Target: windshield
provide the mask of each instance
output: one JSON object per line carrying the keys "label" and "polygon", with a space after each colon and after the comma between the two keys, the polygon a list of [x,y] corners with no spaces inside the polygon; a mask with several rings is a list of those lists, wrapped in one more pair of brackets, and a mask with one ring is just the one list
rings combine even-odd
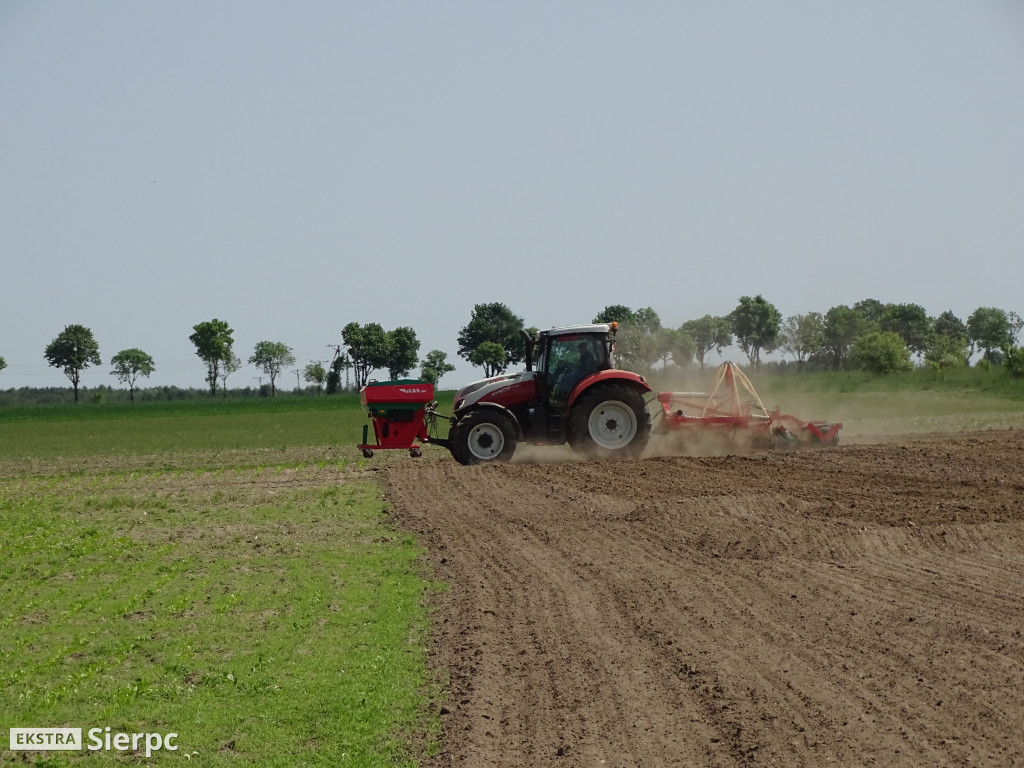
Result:
{"label": "windshield", "polygon": [[564,399],[578,380],[596,371],[608,367],[608,363],[605,342],[595,334],[564,334],[550,338],[543,370],[553,403]]}

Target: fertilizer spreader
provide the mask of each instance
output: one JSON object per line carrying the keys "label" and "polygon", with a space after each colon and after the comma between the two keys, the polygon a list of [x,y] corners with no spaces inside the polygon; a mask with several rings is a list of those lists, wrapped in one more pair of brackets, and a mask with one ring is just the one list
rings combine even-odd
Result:
{"label": "fertilizer spreader", "polygon": [[434,387],[430,382],[415,380],[399,380],[382,382],[370,382],[360,392],[361,403],[366,407],[373,426],[376,444],[368,443],[368,425],[363,425],[363,441],[358,447],[366,458],[372,457],[374,449],[408,449],[412,457],[421,456],[421,447],[417,440],[424,441],[428,439],[425,426],[426,406],[434,400]]}

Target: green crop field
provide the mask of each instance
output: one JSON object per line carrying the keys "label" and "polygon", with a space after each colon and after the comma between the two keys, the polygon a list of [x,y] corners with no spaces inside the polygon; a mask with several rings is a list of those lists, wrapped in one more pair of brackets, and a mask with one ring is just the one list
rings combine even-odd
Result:
{"label": "green crop field", "polygon": [[[25,756],[42,766],[196,763],[202,765],[416,765],[418,755],[435,747],[440,725],[428,707],[444,682],[430,677],[425,661],[428,592],[438,588],[423,571],[414,539],[389,527],[386,507],[356,448],[365,417],[355,397],[299,400],[160,404],[144,407],[70,407],[0,411],[0,721],[11,727],[82,727],[82,752],[2,752],[4,762]],[[175,749],[145,750],[146,739],[173,733]],[[128,750],[117,750],[118,733],[128,734]],[[386,454],[373,458],[374,465],[394,460]]]}

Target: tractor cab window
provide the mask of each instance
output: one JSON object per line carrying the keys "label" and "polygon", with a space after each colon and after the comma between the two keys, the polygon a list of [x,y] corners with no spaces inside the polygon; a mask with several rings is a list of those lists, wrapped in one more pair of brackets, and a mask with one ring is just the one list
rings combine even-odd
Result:
{"label": "tractor cab window", "polygon": [[545,374],[548,386],[549,398],[552,405],[564,405],[574,385],[585,376],[608,366],[605,346],[601,340],[593,335],[566,334],[552,338],[549,345],[545,368]]}

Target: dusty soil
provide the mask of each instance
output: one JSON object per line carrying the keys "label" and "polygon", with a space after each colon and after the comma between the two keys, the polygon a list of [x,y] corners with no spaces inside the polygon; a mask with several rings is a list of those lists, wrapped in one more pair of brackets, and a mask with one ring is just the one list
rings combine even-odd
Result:
{"label": "dusty soil", "polygon": [[659,457],[624,463],[528,463],[466,468],[449,459],[396,462],[379,471],[397,523],[420,536],[435,576],[451,586],[437,597],[432,662],[450,682],[442,709],[442,754],[423,759],[426,766],[930,766],[1024,766],[1024,429],[969,435],[928,437],[818,451],[731,456]]}

